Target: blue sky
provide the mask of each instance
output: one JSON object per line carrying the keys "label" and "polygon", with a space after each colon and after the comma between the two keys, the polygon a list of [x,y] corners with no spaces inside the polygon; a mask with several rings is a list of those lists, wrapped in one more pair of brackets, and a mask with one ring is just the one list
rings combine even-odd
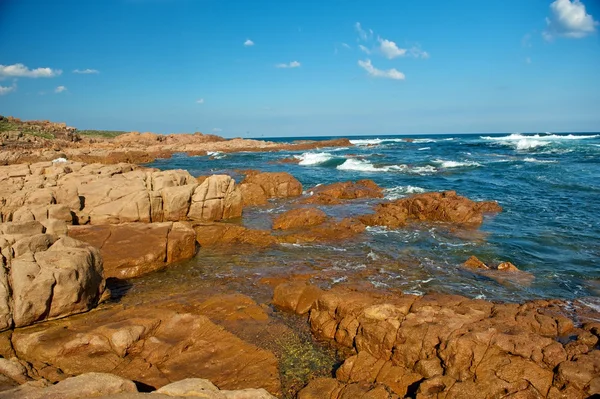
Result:
{"label": "blue sky", "polygon": [[195,0],[0,0],[0,114],[30,119],[50,119],[81,128],[150,131],[165,133],[198,131],[232,137],[445,133],[457,132],[600,131],[600,2],[593,0],[471,0],[367,1],[349,0],[261,1]]}

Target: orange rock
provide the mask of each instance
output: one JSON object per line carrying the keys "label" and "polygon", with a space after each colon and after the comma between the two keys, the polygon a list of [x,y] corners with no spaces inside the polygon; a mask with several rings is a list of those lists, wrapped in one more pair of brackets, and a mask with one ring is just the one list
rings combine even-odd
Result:
{"label": "orange rock", "polygon": [[266,204],[266,200],[270,198],[286,198],[298,196],[302,194],[302,186],[300,182],[287,172],[262,172],[247,175],[240,185],[244,205],[261,205]]}
{"label": "orange rock", "polygon": [[266,247],[276,243],[276,238],[271,235],[269,231],[248,229],[242,226],[224,223],[197,223],[192,226],[196,233],[196,239],[201,247],[228,246],[232,244],[246,244],[259,247]]}
{"label": "orange rock", "polygon": [[375,214],[362,216],[360,220],[367,225],[377,225],[395,228],[403,226],[411,222],[419,221],[452,223],[464,226],[479,226],[483,220],[483,212],[499,212],[501,208],[496,202],[475,202],[458,195],[453,191],[445,191],[420,194],[375,206]]}
{"label": "orange rock", "polygon": [[324,212],[316,208],[296,208],[278,215],[273,222],[273,229],[278,230],[286,230],[314,226],[323,223],[327,217]]}
{"label": "orange rock", "polygon": [[370,180],[361,180],[356,182],[346,182],[334,183],[329,185],[319,186],[310,189],[309,192],[312,192],[312,196],[302,200],[302,203],[311,204],[336,204],[342,202],[338,200],[347,200],[363,198],[383,198],[383,189],[374,182]]}
{"label": "orange rock", "polygon": [[476,269],[489,270],[489,267],[484,263],[474,256],[472,256],[462,265],[469,268]]}
{"label": "orange rock", "polygon": [[497,270],[508,271],[512,272],[516,271],[520,271],[515,265],[510,262],[506,261],[508,262],[504,262],[500,263],[497,267]]}
{"label": "orange rock", "polygon": [[344,240],[351,238],[364,231],[367,228],[359,221],[354,219],[346,218],[340,221],[332,219],[321,224],[293,233],[277,237],[279,238],[279,242],[288,243],[299,243],[322,242],[326,242]]}

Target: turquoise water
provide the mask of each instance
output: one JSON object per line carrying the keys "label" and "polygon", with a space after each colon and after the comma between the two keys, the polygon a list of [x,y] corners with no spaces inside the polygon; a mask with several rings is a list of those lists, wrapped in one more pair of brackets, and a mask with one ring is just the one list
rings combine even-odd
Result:
{"label": "turquoise water", "polygon": [[[589,297],[591,303],[600,304],[600,222],[597,217],[600,206],[600,134],[581,134],[531,134],[418,136],[410,143],[400,136],[352,137],[353,147],[296,152],[214,154],[210,157],[189,157],[179,153],[170,159],[162,159],[148,165],[162,169],[186,169],[195,176],[216,173],[226,173],[240,179],[239,169],[289,172],[301,181],[306,190],[315,185],[349,180],[372,179],[386,189],[386,199],[393,199],[424,191],[456,190],[460,194],[476,200],[496,200],[505,208],[501,214],[487,217],[478,231],[453,230],[441,225],[423,225],[395,230],[372,228],[354,240],[329,245],[281,246],[230,261],[224,256],[205,250],[193,261],[200,277],[246,275],[251,278],[280,273],[312,272],[322,276],[321,283],[331,285],[344,281],[364,280],[380,287],[398,288],[413,293],[440,291],[493,300],[521,300],[552,297],[569,298]],[[474,274],[459,266],[472,254],[489,263],[508,260],[532,275],[534,279],[516,280],[499,280],[491,276]],[[243,223],[254,228],[268,228],[272,217],[294,205],[284,201],[267,207],[245,209]],[[339,217],[367,213],[376,201],[370,200],[321,208],[331,215]],[[282,158],[297,157],[301,164],[278,163]]]}

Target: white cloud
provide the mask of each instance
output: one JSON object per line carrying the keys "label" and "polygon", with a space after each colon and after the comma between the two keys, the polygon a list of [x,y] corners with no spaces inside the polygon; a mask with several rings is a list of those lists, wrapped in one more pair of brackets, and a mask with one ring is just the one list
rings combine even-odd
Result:
{"label": "white cloud", "polygon": [[360,46],[359,44],[359,49],[367,54],[371,54],[371,51],[365,46],[361,44]]}
{"label": "white cloud", "polygon": [[99,72],[98,70],[94,69],[87,69],[79,70],[81,69],[76,69],[72,71],[74,72],[72,73],[79,74],[98,74]]}
{"label": "white cloud", "polygon": [[204,100],[202,97],[200,100],[199,98],[196,102],[196,103],[201,104],[205,103],[204,102]]}
{"label": "white cloud", "polygon": [[0,96],[5,95],[16,90],[17,88],[17,87],[16,83],[14,83],[10,86],[0,86]]}
{"label": "white cloud", "polygon": [[301,66],[301,63],[297,61],[293,61],[287,64],[285,63],[276,64],[275,67],[278,68],[296,68]]}
{"label": "white cloud", "polygon": [[391,59],[406,55],[407,49],[402,49],[397,46],[395,42],[386,39],[378,38],[378,42],[380,43],[380,50],[386,58]]}
{"label": "white cloud", "polygon": [[419,46],[413,46],[409,51],[409,55],[416,58],[421,58],[425,59],[429,58],[429,54],[427,52],[422,50]]}
{"label": "white cloud", "polygon": [[356,22],[355,24],[355,28],[361,40],[368,40],[368,35],[366,31],[362,29],[360,22]]}
{"label": "white cloud", "polygon": [[61,86],[56,87],[55,92],[56,93],[61,93],[67,90],[67,88],[66,87],[61,85]]}
{"label": "white cloud", "polygon": [[587,14],[585,6],[580,0],[556,0],[550,5],[551,17],[546,18],[547,26],[547,30],[542,33],[543,37],[547,40],[551,40],[556,36],[561,36],[569,38],[582,38],[595,32],[595,26],[599,23],[593,19],[592,15]]}
{"label": "white cloud", "polygon": [[44,68],[30,69],[23,64],[19,63],[18,64],[8,65],[0,65],[0,78],[9,77],[28,77],[32,78],[49,77],[54,77],[60,75],[63,71],[49,68]]}
{"label": "white cloud", "polygon": [[358,63],[359,66],[367,71],[369,75],[375,77],[386,78],[396,80],[405,80],[405,75],[401,72],[393,68],[388,70],[382,70],[375,68],[372,64],[370,59],[364,60],[366,61],[359,60]]}
{"label": "white cloud", "polygon": [[244,46],[248,47],[256,45],[255,44],[252,40],[248,39],[244,42]]}

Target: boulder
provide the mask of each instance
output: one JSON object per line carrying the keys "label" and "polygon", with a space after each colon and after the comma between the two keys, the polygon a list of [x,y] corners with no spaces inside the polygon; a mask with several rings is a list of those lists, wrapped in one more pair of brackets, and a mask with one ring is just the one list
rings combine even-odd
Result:
{"label": "boulder", "polygon": [[286,198],[300,196],[302,193],[302,185],[298,180],[288,173],[284,172],[263,172],[261,173],[250,174],[241,182],[240,187],[244,206],[253,205],[262,205],[266,204],[266,200],[272,198]]}
{"label": "boulder", "polygon": [[[104,282],[102,260],[98,251],[85,243],[68,237],[57,239],[53,236],[42,234],[25,238],[16,242],[11,249],[15,256],[2,261],[0,269],[0,330],[5,330],[13,326],[18,327],[26,326],[40,321],[55,319],[87,311],[96,306],[104,290]],[[2,252],[7,252],[6,247]]]}
{"label": "boulder", "polygon": [[195,190],[192,197],[191,204],[187,217],[191,220],[196,221],[216,221],[240,217],[242,213],[242,193],[238,187],[235,187],[235,182],[230,176],[224,175],[214,175],[205,179]]}
{"label": "boulder", "polygon": [[440,222],[477,227],[483,222],[483,213],[499,212],[503,209],[494,201],[482,202],[475,202],[458,195],[452,191],[419,194],[391,202],[377,205],[374,214],[366,215],[359,218],[367,226],[384,226],[392,228],[402,227],[412,222]]}
{"label": "boulder", "polygon": [[328,185],[319,185],[307,191],[312,195],[300,201],[305,204],[314,204],[333,205],[341,203],[341,200],[348,200],[364,198],[383,198],[383,189],[371,180],[362,180],[355,182],[341,182]]}
{"label": "boulder", "polygon": [[273,229],[278,230],[285,230],[310,227],[323,223],[327,217],[325,213],[317,208],[296,208],[283,213],[276,217],[273,222]]}
{"label": "boulder", "polygon": [[68,232],[69,236],[85,242],[99,249],[104,261],[104,273],[106,278],[113,277],[124,279],[136,277],[162,269],[172,263],[192,258],[196,253],[195,232],[192,227],[183,222],[146,223],[130,223],[115,225],[98,225],[70,226]]}

